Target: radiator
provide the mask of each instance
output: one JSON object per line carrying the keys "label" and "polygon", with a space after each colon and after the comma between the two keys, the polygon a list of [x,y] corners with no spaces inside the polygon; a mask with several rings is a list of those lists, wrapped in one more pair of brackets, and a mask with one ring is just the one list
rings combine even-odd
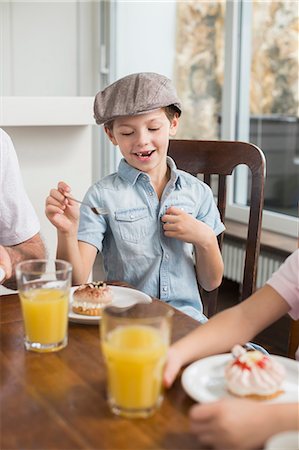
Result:
{"label": "radiator", "polygon": [[[245,246],[235,242],[224,242],[222,252],[224,263],[224,277],[235,282],[241,283],[243,279],[244,262],[245,252]],[[256,287],[259,288],[263,286],[273,273],[278,269],[285,259],[273,253],[261,251],[259,256]]]}

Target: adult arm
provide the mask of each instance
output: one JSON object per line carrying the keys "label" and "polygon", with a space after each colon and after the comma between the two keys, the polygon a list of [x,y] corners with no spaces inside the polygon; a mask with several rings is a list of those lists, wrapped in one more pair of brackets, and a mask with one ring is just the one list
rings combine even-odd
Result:
{"label": "adult arm", "polygon": [[45,247],[39,233],[31,238],[19,244],[12,246],[8,247],[4,246],[0,246],[0,265],[4,268],[6,275],[5,279],[3,283],[7,288],[16,289],[15,266],[20,262],[29,259],[40,259],[45,258]]}

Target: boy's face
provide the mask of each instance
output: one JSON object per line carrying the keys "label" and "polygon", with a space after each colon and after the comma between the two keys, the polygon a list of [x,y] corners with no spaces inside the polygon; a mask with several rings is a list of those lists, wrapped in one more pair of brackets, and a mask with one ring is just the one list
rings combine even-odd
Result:
{"label": "boy's face", "polygon": [[134,116],[128,116],[115,119],[112,130],[105,128],[106,133],[113,144],[118,145],[123,156],[130,165],[150,175],[160,170],[164,170],[166,166],[166,158],[169,141],[169,136],[175,136],[178,126],[179,118],[176,117],[170,122],[162,108],[155,111]]}

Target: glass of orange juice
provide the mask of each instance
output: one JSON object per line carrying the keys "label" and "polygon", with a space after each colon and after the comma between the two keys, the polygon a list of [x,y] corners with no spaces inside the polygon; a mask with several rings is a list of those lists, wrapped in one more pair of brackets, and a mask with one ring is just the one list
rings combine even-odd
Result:
{"label": "glass of orange juice", "polygon": [[29,260],[19,263],[16,267],[16,273],[19,295],[21,302],[25,336],[24,339],[25,349],[40,352],[48,352],[57,351],[63,348],[67,345],[68,333],[68,314],[72,267],[70,263],[60,260]]}
{"label": "glass of orange juice", "polygon": [[145,418],[151,416],[160,405],[163,399],[162,375],[171,333],[171,324],[173,312],[171,308],[162,303],[138,304],[128,308],[121,308],[110,306],[104,309],[100,326],[102,349],[107,369],[108,402],[113,413],[130,418]]}

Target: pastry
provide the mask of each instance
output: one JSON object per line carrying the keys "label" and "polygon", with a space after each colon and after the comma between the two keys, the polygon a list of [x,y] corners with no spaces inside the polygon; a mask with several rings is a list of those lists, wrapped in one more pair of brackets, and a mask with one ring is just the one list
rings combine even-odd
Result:
{"label": "pastry", "polygon": [[73,296],[72,311],[77,314],[92,316],[100,316],[103,308],[112,302],[112,292],[110,287],[104,282],[100,281],[101,282],[94,282],[85,284],[80,286],[74,291]]}
{"label": "pastry", "polygon": [[283,393],[282,384],[285,377],[285,370],[283,366],[272,357],[257,350],[251,350],[247,351],[239,345],[235,345],[232,351],[234,359],[228,363],[225,369],[225,373],[226,385],[229,392],[235,396],[263,400],[274,398]]}

